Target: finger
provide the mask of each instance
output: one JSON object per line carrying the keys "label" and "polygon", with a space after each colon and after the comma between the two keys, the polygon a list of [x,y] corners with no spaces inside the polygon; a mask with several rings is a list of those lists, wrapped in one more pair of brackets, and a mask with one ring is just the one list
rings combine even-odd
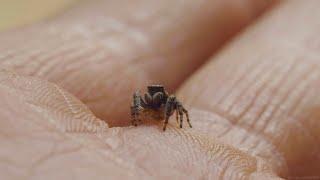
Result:
{"label": "finger", "polygon": [[198,134],[191,134],[185,131],[169,126],[165,134],[161,130],[161,123],[158,127],[154,125],[141,126],[137,128],[108,128],[104,122],[94,117],[85,106],[68,93],[55,85],[36,79],[6,72],[1,72],[0,95],[0,134],[1,142],[0,161],[1,179],[20,179],[24,178],[35,179],[82,179],[103,179],[107,177],[113,179],[163,179],[169,177],[175,179],[278,179],[268,167],[262,161],[218,141]]}
{"label": "finger", "polygon": [[266,159],[280,175],[289,177],[300,176],[319,176],[319,155],[320,149],[319,145],[320,129],[319,115],[320,101],[319,97],[320,81],[319,40],[318,36],[319,28],[318,20],[320,16],[319,1],[286,1],[275,10],[263,18],[260,23],[252,27],[203,68],[184,85],[180,92],[183,102],[187,103],[192,110],[191,115],[195,128],[217,137],[234,146],[249,152],[254,155]]}
{"label": "finger", "polygon": [[216,49],[228,38],[257,16],[269,3],[262,1],[214,1],[210,0],[194,1],[148,1],[140,0],[133,3],[129,1],[102,1],[88,2],[55,19],[20,30],[3,34],[0,42],[1,66],[12,69],[23,74],[41,76],[52,82],[57,83],[75,95],[91,108],[97,116],[107,120],[112,125],[119,125],[127,122],[129,111],[128,104],[132,92],[151,83],[162,83],[170,90],[174,89]]}

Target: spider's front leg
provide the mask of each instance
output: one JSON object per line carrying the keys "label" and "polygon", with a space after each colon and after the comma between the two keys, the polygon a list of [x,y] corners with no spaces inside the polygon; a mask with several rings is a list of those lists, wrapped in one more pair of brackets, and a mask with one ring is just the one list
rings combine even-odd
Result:
{"label": "spider's front leg", "polygon": [[176,100],[175,96],[171,95],[172,96],[169,96],[166,102],[165,107],[164,115],[165,119],[163,129],[164,132],[166,129],[166,127],[168,123],[169,118],[173,113],[175,109],[176,101]]}
{"label": "spider's front leg", "polygon": [[192,128],[192,125],[191,125],[188,112],[178,100],[177,103],[177,111],[179,112],[180,118],[180,128],[182,128],[183,117],[183,113],[185,113],[187,120],[187,122],[190,128]]}
{"label": "spider's front leg", "polygon": [[140,112],[143,108],[141,105],[142,105],[142,99],[138,91],[136,91],[133,95],[133,99],[131,107],[131,121],[132,125],[137,126],[141,121],[140,116],[139,118]]}

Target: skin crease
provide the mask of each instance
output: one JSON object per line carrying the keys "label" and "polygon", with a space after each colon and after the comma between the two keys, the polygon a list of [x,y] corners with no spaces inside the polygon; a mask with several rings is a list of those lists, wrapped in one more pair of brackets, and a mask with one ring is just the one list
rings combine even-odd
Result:
{"label": "skin crease", "polygon": [[[152,81],[149,76],[158,82],[168,82],[169,89],[174,89],[200,64],[198,59],[205,59],[205,54],[214,50],[231,34],[223,34],[222,27],[237,28],[230,24],[244,24],[248,19],[230,17],[229,22],[223,17],[212,14],[218,26],[199,36],[197,30],[183,29],[181,44],[187,44],[173,55],[167,56],[155,55],[167,51],[160,48],[165,44],[173,44],[165,40],[179,28],[169,29],[158,37],[154,36],[153,47],[159,47],[159,52],[152,52],[150,57],[160,57],[147,63],[125,59],[135,53],[145,55],[146,47],[123,42],[121,38],[126,32],[120,35],[115,35],[122,44],[115,44],[111,50],[105,48],[106,39],[99,37],[109,33],[103,30],[90,34],[78,22],[91,14],[96,7],[90,4],[71,11],[53,20],[22,29],[2,34],[0,66],[10,70],[0,70],[0,136],[2,144],[0,150],[0,179],[103,179],[107,178],[154,179],[172,178],[178,179],[279,179],[279,177],[318,176],[319,158],[319,101],[318,97],[320,76],[317,46],[320,45],[317,38],[319,13],[319,1],[289,1],[283,2],[250,27],[195,73],[182,85],[177,95],[190,111],[194,128],[177,129],[173,117],[166,132],[161,131],[162,124],[151,121],[138,127],[110,127],[94,115],[105,118],[109,122],[122,121],[120,114],[107,115],[99,114],[102,105],[96,105],[86,102],[82,90],[92,82],[91,93],[107,93],[94,98],[102,99],[104,110],[113,107],[108,98],[140,88]],[[63,34],[69,28],[73,29],[72,34],[76,32],[83,38],[79,44],[75,43],[74,49],[87,50],[83,55],[78,51],[61,49],[52,54],[48,51],[59,47],[62,40],[57,38],[56,34]],[[122,64],[133,63],[122,71],[122,76],[110,76],[107,68],[101,76],[86,76],[103,66],[113,66],[119,70],[123,69]],[[137,81],[131,84],[121,84],[106,92],[107,83],[117,82],[124,78]],[[172,59],[176,59],[165,75],[148,68],[156,65],[166,67]],[[117,19],[128,15],[131,9],[140,8],[136,5],[120,12],[110,11]],[[248,7],[253,12],[254,2],[246,1],[253,6],[239,4],[231,6],[243,13],[248,11],[240,8]],[[73,47],[76,38],[68,40],[62,47]],[[125,108],[129,106],[129,102],[124,99],[116,103]],[[110,56],[117,60],[105,62],[100,60]],[[212,42],[204,42],[207,37],[213,37]],[[93,64],[83,63],[80,59],[86,59]],[[53,61],[62,58],[66,64]],[[185,26],[192,27],[191,19]],[[39,42],[33,37],[38,32]],[[69,72],[71,77],[76,75],[78,79],[69,78]],[[105,77],[106,84],[99,82]],[[199,23],[204,26],[209,20]],[[46,37],[47,46],[42,44]],[[219,2],[215,0],[214,6],[218,6]],[[77,97],[67,93],[65,88]],[[128,122],[129,115],[123,115]],[[61,29],[53,28],[61,24]],[[101,57],[91,55],[101,53]],[[198,42],[201,46],[191,45]],[[150,34],[159,32],[150,30]],[[41,76],[36,78],[26,75]],[[133,64],[140,62],[139,67]],[[111,6],[117,7],[117,2]]]}

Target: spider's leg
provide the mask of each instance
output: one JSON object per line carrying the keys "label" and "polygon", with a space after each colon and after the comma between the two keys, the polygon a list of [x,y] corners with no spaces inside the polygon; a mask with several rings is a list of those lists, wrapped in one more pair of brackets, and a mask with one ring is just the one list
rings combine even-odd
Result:
{"label": "spider's leg", "polygon": [[179,114],[180,118],[180,128],[182,128],[183,122],[183,108],[180,102],[177,101],[177,110]]}
{"label": "spider's leg", "polygon": [[178,100],[177,99],[176,105],[177,103],[177,109],[179,113],[180,119],[180,128],[182,128],[183,117],[183,113],[185,113],[187,120],[187,122],[190,128],[192,128],[192,125],[191,125],[188,112]]}
{"label": "spider's leg", "polygon": [[190,128],[192,128],[192,126],[190,122],[188,111],[182,106],[181,105],[182,109],[182,110],[185,114],[187,119],[187,123],[188,123]]}
{"label": "spider's leg", "polygon": [[179,126],[179,114],[177,108],[176,110],[176,121]]}
{"label": "spider's leg", "polygon": [[137,126],[139,121],[141,121],[139,116],[140,114],[140,110],[142,109],[141,102],[141,97],[138,91],[136,91],[133,95],[133,99],[131,107],[131,121],[132,125]]}
{"label": "spider's leg", "polygon": [[174,100],[175,98],[173,95],[172,97],[170,96],[167,100],[165,106],[164,116],[165,118],[163,129],[164,132],[166,129],[166,127],[168,123],[169,117],[171,116],[174,109],[174,102],[175,104]]}

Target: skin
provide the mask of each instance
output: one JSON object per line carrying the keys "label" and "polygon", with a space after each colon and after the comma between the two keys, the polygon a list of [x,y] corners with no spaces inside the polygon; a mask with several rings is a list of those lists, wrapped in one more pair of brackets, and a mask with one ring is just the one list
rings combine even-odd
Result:
{"label": "skin", "polygon": [[[318,169],[320,165],[319,147],[320,129],[320,99],[318,95],[320,90],[319,32],[320,4],[317,0],[301,1],[297,0],[278,2],[249,0],[245,1],[192,0],[184,1],[147,1],[139,0],[132,4],[128,1],[84,2],[61,15],[46,21],[0,34],[0,143],[0,179],[136,179],[161,179],[165,178],[180,179],[247,179],[316,178],[320,176]],[[130,120],[129,108],[132,92],[153,83],[162,84],[171,92],[175,91],[179,99],[190,113],[193,128],[177,128],[173,116],[165,132],[161,132],[162,123],[149,121],[137,127],[129,126]],[[260,18],[256,19],[263,11],[268,11]]]}

